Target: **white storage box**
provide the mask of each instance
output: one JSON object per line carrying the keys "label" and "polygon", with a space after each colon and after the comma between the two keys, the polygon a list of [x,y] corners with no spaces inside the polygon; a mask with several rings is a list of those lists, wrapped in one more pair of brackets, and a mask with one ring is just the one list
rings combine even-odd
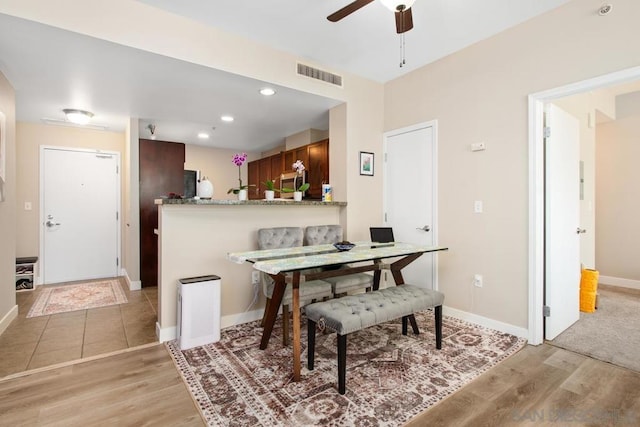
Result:
{"label": "white storage box", "polygon": [[180,279],[178,284],[177,313],[177,337],[179,346],[181,350],[216,342],[220,340],[220,307],[221,281],[220,277],[213,275]]}

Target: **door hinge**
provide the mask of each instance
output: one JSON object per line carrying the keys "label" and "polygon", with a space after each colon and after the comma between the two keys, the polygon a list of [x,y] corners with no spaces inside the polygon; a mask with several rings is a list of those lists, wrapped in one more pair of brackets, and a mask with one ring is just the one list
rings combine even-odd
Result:
{"label": "door hinge", "polygon": [[387,162],[387,154],[389,153],[384,153],[384,162]]}
{"label": "door hinge", "polygon": [[116,165],[116,174],[120,173],[119,172],[119,167],[120,166]]}
{"label": "door hinge", "polygon": [[551,131],[550,127],[546,126],[548,127],[544,127],[544,138],[549,138],[551,133]]}
{"label": "door hinge", "polygon": [[550,307],[545,305],[544,307],[543,305],[543,317],[550,317]]}
{"label": "door hinge", "polygon": [[119,266],[119,257],[117,257],[116,260],[116,265]]}
{"label": "door hinge", "polygon": [[119,220],[119,212],[116,212],[116,220]]}
{"label": "door hinge", "polygon": [[386,224],[387,220],[387,214],[385,211],[384,216],[384,221]]}

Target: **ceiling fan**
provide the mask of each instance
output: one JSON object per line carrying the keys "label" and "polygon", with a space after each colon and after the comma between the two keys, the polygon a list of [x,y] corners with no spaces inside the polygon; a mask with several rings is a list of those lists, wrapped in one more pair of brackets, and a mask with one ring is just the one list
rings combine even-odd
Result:
{"label": "ceiling fan", "polygon": [[[383,5],[384,5],[395,13],[396,29],[398,34],[404,33],[412,29],[413,25],[411,7],[416,0],[380,0]],[[356,0],[327,17],[328,20],[332,22],[336,22],[374,1],[375,0]]]}

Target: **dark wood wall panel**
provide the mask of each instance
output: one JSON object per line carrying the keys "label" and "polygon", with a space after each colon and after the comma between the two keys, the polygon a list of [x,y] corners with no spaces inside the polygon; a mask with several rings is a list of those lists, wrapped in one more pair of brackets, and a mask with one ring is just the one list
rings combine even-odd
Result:
{"label": "dark wood wall panel", "polygon": [[157,286],[158,280],[158,241],[154,231],[158,226],[158,209],[153,200],[172,193],[182,194],[184,190],[184,175],[185,147],[183,143],[178,143],[140,139],[139,143],[140,207],[140,274],[143,287]]}

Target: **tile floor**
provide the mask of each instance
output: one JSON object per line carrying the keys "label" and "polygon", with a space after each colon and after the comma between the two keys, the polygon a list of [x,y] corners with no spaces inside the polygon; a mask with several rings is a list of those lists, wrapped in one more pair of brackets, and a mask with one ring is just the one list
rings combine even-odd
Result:
{"label": "tile floor", "polygon": [[155,334],[155,326],[157,318],[157,287],[152,287],[130,292],[125,282],[121,277],[120,282],[129,303],[104,307],[30,318],[25,318],[43,287],[41,286],[30,292],[18,292],[16,297],[19,310],[18,316],[0,337],[0,378],[15,373],[137,346],[157,341]]}

